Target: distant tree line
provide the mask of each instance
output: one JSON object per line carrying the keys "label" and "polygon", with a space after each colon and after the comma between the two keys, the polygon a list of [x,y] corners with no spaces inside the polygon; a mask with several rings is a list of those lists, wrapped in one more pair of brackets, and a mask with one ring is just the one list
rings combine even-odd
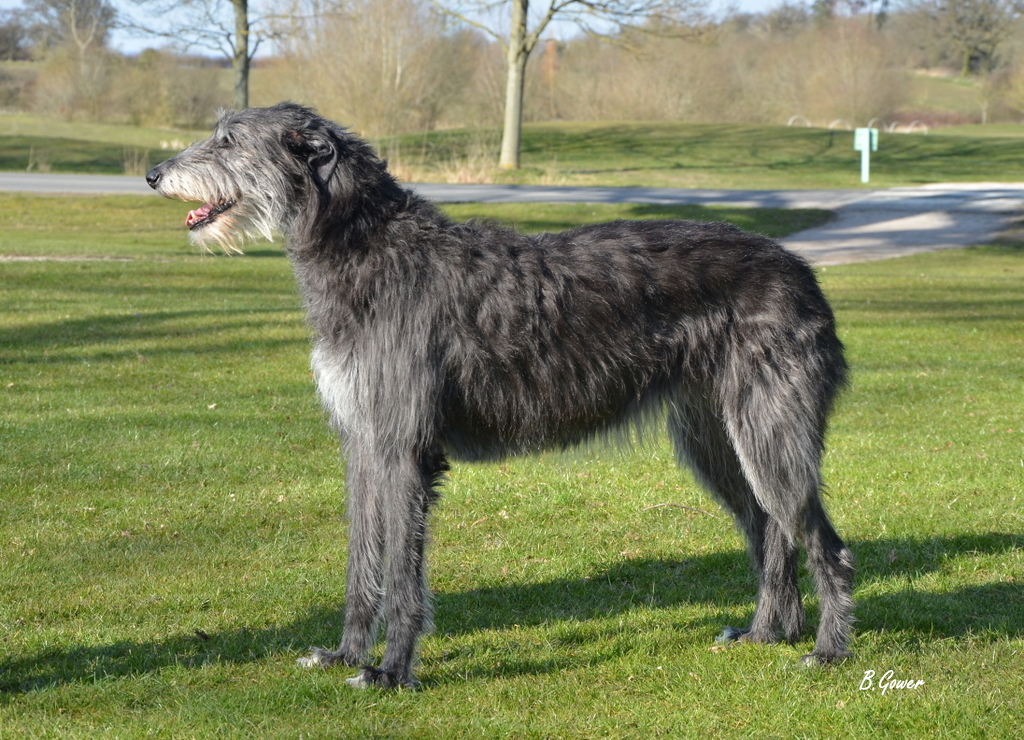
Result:
{"label": "distant tree line", "polygon": [[[552,3],[524,18],[525,41],[487,27],[495,17],[472,14],[473,0],[258,0],[200,0],[94,0],[25,0],[21,8],[0,12],[0,107],[30,110],[71,119],[119,121],[145,125],[198,127],[209,124],[217,108],[239,104],[240,69],[262,48],[253,75],[245,80],[246,103],[265,104],[288,98],[313,105],[327,115],[375,136],[461,126],[499,126],[509,111],[511,48],[518,42],[529,52],[515,60],[522,68],[519,120],[666,120],[783,123],[796,114],[820,124],[838,120],[861,125],[875,115],[889,120],[911,104],[911,73],[923,71],[971,78],[984,92],[987,116],[1020,117],[1024,112],[1024,23],[1019,0],[829,0],[784,4],[765,13],[714,17],[701,11],[705,1]],[[158,50],[127,56],[110,49],[110,35],[119,24],[148,32]],[[575,8],[574,28],[588,31],[557,40],[543,25],[545,8]],[[171,9],[191,8],[188,23],[175,25]],[[504,0],[502,12],[528,8],[521,0]],[[590,8],[605,11],[602,22],[593,21]],[[237,23],[239,8],[246,9],[246,26]],[[607,14],[648,8],[629,17]]]}
{"label": "distant tree line", "polygon": [[0,13],[0,63],[8,62],[0,68],[0,107],[29,110],[70,120],[113,121],[147,125],[197,127],[208,124],[216,109],[230,103],[217,70],[218,61],[201,56],[152,50],[128,57],[110,49],[110,35],[121,21],[121,15],[110,0],[25,0],[22,7]]}

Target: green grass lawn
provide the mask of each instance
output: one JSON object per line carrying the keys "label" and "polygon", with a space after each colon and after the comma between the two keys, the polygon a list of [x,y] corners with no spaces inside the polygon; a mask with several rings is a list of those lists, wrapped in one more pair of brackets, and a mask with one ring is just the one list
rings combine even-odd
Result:
{"label": "green grass lawn", "polygon": [[[724,624],[744,624],[753,614],[755,586],[739,536],[688,475],[676,472],[665,439],[635,452],[590,451],[455,467],[434,520],[431,566],[437,630],[422,642],[421,692],[356,692],[343,682],[353,671],[303,671],[294,662],[312,645],[331,645],[340,635],[345,556],[341,462],[314,393],[308,365],[308,336],[287,261],[276,247],[256,245],[246,257],[196,256],[185,243],[182,205],[130,197],[54,209],[52,200],[23,198],[24,221],[46,208],[68,219],[49,231],[0,227],[0,253],[109,256],[135,260],[0,261],[0,737],[503,738],[859,737],[1011,738],[1024,714],[1024,333],[1024,253],[1015,245],[950,251],[820,271],[849,351],[854,379],[834,418],[825,470],[832,516],[858,559],[856,657],[834,669],[798,669],[813,635],[794,646],[716,646],[713,638]],[[924,685],[883,692],[876,683],[886,672]],[[581,216],[568,212],[544,214],[545,223],[568,223]],[[875,672],[875,690],[860,690],[867,670]],[[528,211],[499,214],[525,224]],[[623,215],[591,209],[592,217]]]}
{"label": "green grass lawn", "polygon": [[[524,129],[521,171],[501,172],[495,166],[499,136],[496,131],[452,130],[378,141],[382,152],[404,176],[424,181],[443,180],[467,170],[498,182],[523,183],[759,189],[796,188],[861,188],[858,152],[853,151],[853,132],[778,126],[668,123],[560,123],[527,125]],[[123,126],[56,123],[25,116],[0,115],[0,170],[25,171],[33,161],[55,172],[141,173],[140,158],[151,166],[177,151],[159,149],[160,141],[187,144],[203,135],[197,132],[172,132]],[[872,188],[952,181],[1024,181],[1024,140],[1017,125],[1007,124],[999,126],[969,126],[923,134],[881,133],[879,151],[872,156]]]}

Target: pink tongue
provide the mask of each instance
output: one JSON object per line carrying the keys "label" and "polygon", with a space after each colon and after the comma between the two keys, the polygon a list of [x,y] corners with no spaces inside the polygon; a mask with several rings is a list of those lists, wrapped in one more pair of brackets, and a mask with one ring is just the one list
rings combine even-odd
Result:
{"label": "pink tongue", "polygon": [[214,204],[210,203],[205,203],[204,205],[197,209],[190,211],[186,219],[186,225],[191,226],[195,223],[205,218],[210,212],[214,208]]}

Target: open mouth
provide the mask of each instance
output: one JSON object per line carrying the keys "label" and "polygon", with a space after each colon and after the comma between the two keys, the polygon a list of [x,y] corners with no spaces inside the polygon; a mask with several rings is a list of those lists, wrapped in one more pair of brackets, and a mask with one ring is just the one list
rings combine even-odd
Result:
{"label": "open mouth", "polygon": [[207,203],[203,204],[200,208],[190,211],[186,219],[186,226],[192,231],[210,224],[220,215],[234,206],[235,202],[213,203]]}

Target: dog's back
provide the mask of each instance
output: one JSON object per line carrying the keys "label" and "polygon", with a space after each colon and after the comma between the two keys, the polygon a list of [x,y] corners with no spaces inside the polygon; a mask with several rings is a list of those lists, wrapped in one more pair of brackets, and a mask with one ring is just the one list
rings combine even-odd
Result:
{"label": "dog's back", "polygon": [[770,239],[744,232],[729,224],[682,221],[620,221],[581,227],[560,233],[525,236],[490,225],[456,225],[458,248],[448,243],[428,268],[452,295],[433,335],[445,374],[445,416],[440,430],[452,451],[468,458],[490,458],[553,446],[573,445],[603,431],[654,416],[673,395],[720,379],[722,366],[741,351],[755,362],[777,365],[812,359],[832,374],[830,396],[842,381],[845,368],[832,314],[808,265]]}

